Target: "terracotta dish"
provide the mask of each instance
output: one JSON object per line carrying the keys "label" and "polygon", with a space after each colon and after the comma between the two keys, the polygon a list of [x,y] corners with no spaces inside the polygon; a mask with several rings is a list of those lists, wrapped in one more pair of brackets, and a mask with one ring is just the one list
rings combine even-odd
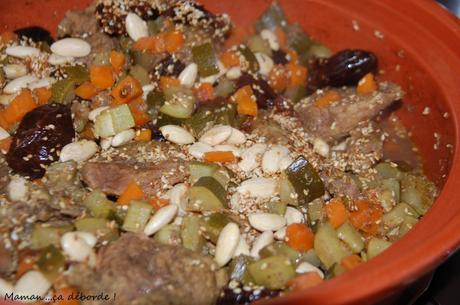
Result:
{"label": "terracotta dish", "polygon": [[[313,37],[331,47],[334,51],[346,48],[370,49],[377,54],[381,63],[382,77],[400,84],[408,94],[397,113],[411,132],[423,158],[426,174],[443,190],[435,204],[421,222],[402,239],[380,256],[344,275],[328,281],[317,287],[271,300],[265,304],[371,304],[396,294],[409,284],[432,270],[441,263],[460,246],[460,206],[457,195],[460,189],[460,153],[459,149],[460,123],[460,90],[458,72],[460,68],[460,21],[431,0],[407,0],[403,1],[381,0],[358,1],[354,0],[280,0],[281,4],[286,10],[289,19],[299,22]],[[2,0],[0,7],[0,30],[13,30],[23,26],[39,25],[53,31],[67,10],[86,7],[90,0]],[[267,0],[228,0],[222,1],[202,0],[209,10],[228,13],[237,24],[249,25],[271,1]],[[430,115],[422,115],[426,106],[430,109]]]}

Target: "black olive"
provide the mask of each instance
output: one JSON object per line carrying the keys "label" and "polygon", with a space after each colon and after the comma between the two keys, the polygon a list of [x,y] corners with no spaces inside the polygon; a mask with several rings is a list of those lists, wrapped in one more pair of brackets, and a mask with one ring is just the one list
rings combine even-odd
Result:
{"label": "black olive", "polygon": [[378,60],[375,54],[369,51],[359,50],[353,50],[347,49],[337,53],[328,59],[319,59],[310,63],[309,70],[308,88],[310,92],[320,88],[330,86],[334,87],[349,86],[355,86],[363,76],[371,72],[375,72],[378,67]]}
{"label": "black olive", "polygon": [[216,305],[249,305],[250,303],[260,299],[267,298],[271,298],[279,296],[280,292],[276,290],[262,289],[251,290],[247,291],[241,288],[237,288],[240,290],[238,294],[233,289],[225,288],[217,302]]}
{"label": "black olive", "polygon": [[264,79],[260,78],[256,79],[251,75],[245,72],[237,81],[236,87],[238,89],[247,85],[250,85],[252,89],[257,100],[258,107],[262,109],[272,109],[278,96],[271,87]]}
{"label": "black olive", "polygon": [[45,166],[59,159],[59,153],[63,146],[71,142],[75,134],[71,116],[71,111],[68,106],[61,104],[46,104],[35,109],[25,115],[12,139],[12,143],[7,155],[6,159],[10,168],[15,172],[31,179],[41,178],[46,172]]}
{"label": "black olive", "polygon": [[40,42],[45,42],[49,45],[51,45],[54,41],[54,39],[49,31],[39,26],[29,26],[31,27],[26,27],[18,29],[14,31],[19,37],[25,37],[30,39],[37,43]]}
{"label": "black olive", "polygon": [[287,53],[281,50],[276,50],[278,51],[272,51],[272,56],[273,60],[276,65],[284,65],[288,63]]}
{"label": "black olive", "polygon": [[185,67],[185,64],[178,59],[174,56],[168,55],[167,57],[162,60],[156,65],[151,73],[155,79],[160,76],[169,76],[178,77]]}

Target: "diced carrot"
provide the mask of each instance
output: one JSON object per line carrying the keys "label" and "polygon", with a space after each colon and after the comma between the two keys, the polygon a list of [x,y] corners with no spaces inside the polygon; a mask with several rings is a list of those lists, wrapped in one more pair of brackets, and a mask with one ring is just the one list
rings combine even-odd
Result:
{"label": "diced carrot", "polygon": [[349,213],[346,208],[341,199],[334,198],[327,204],[325,206],[326,213],[328,217],[330,224],[335,228],[337,228],[347,221]]}
{"label": "diced carrot", "polygon": [[177,78],[165,76],[161,76],[163,77],[160,77],[160,87],[162,91],[163,91],[170,87],[178,87],[180,86],[180,82]]}
{"label": "diced carrot", "polygon": [[300,291],[317,285],[322,283],[324,281],[323,280],[317,272],[309,272],[304,274],[303,274],[293,278],[289,280],[287,284],[289,288],[293,291]]}
{"label": "diced carrot", "polygon": [[141,98],[138,98],[133,101],[131,101],[128,105],[134,118],[134,119],[136,126],[141,126],[151,121],[151,117],[146,113],[147,109],[147,105],[146,104]]}
{"label": "diced carrot", "polygon": [[208,162],[217,163],[215,162],[224,163],[232,163],[236,161],[236,158],[232,151],[211,151],[209,152],[204,153],[203,159]]}
{"label": "diced carrot", "polygon": [[214,99],[215,97],[214,89],[211,83],[201,83],[198,87],[194,89],[194,93],[199,101],[210,101]]}
{"label": "diced carrot", "polygon": [[6,44],[17,40],[18,37],[14,32],[10,31],[6,31],[1,33],[0,34],[0,43],[2,44]]}
{"label": "diced carrot", "polygon": [[98,94],[99,91],[97,87],[91,82],[87,81],[83,83],[75,89],[75,94],[81,98],[86,100],[90,100],[91,99]]}
{"label": "diced carrot", "polygon": [[240,64],[240,59],[237,53],[232,51],[226,51],[228,52],[224,52],[220,57],[220,60],[225,67],[228,68],[229,68],[241,65]]}
{"label": "diced carrot", "polygon": [[134,181],[133,181],[128,184],[126,188],[120,196],[117,201],[117,204],[121,205],[125,205],[129,203],[130,201],[135,200],[139,200],[144,198],[144,193],[141,187]]}
{"label": "diced carrot", "polygon": [[349,218],[353,226],[362,231],[368,233],[372,235],[376,235],[379,231],[380,227],[379,223],[383,214],[382,208],[377,205],[365,200],[359,200],[355,203],[357,210],[350,212]]}
{"label": "diced carrot", "polygon": [[41,87],[33,90],[34,95],[38,98],[37,99],[38,105],[42,105],[47,104],[52,95],[51,88]]}
{"label": "diced carrot", "polygon": [[237,111],[239,114],[253,116],[257,116],[258,110],[257,103],[254,99],[254,93],[250,85],[246,85],[238,90],[232,97],[237,104]]}
{"label": "diced carrot", "polygon": [[151,141],[152,137],[152,131],[149,129],[141,129],[137,134],[135,138],[136,141],[143,142],[147,142]]}
{"label": "diced carrot", "polygon": [[115,72],[120,72],[125,64],[126,59],[124,54],[121,52],[117,52],[119,51],[112,50],[110,54],[110,63]]}
{"label": "diced carrot", "polygon": [[5,109],[3,113],[5,121],[10,124],[20,121],[24,116],[24,115],[37,107],[37,105],[31,93],[28,89],[23,89],[20,94],[15,97]]}
{"label": "diced carrot", "polygon": [[287,49],[286,52],[288,54],[289,58],[289,62],[297,64],[299,63],[299,57],[296,51],[291,49]]}
{"label": "diced carrot", "polygon": [[0,127],[4,128],[5,130],[9,130],[11,126],[11,125],[6,119],[4,113],[4,111],[0,111]]}
{"label": "diced carrot", "polygon": [[233,46],[241,44],[243,42],[249,37],[254,34],[254,30],[253,27],[235,26],[232,30],[231,34],[224,44],[224,49],[228,49]]}
{"label": "diced carrot", "polygon": [[289,86],[292,86],[290,87],[305,85],[307,79],[308,73],[308,72],[307,68],[299,64],[291,63],[287,63],[286,67],[289,73]]}
{"label": "diced carrot", "polygon": [[115,104],[120,104],[127,103],[141,96],[143,92],[142,87],[140,82],[132,76],[128,75],[116,85],[113,89],[111,93],[115,100]]}
{"label": "diced carrot", "polygon": [[185,41],[184,37],[182,33],[178,31],[173,31],[168,33],[167,32],[164,36],[165,46],[167,52],[172,53],[176,52],[179,50],[183,47]]}
{"label": "diced carrot", "polygon": [[10,137],[0,140],[0,150],[5,153],[7,153],[8,152],[12,142],[12,138]]}
{"label": "diced carrot", "polygon": [[285,67],[281,65],[276,65],[270,72],[268,78],[273,89],[278,93],[280,93],[284,91],[288,86],[290,81],[289,76]]}
{"label": "diced carrot", "polygon": [[334,102],[340,100],[340,95],[335,90],[331,90],[319,98],[314,102],[314,106],[318,108],[325,108],[327,107]]}
{"label": "diced carrot", "polygon": [[111,66],[107,65],[93,65],[90,69],[90,79],[92,84],[99,89],[107,89],[113,86],[113,85],[115,81],[113,70]]}
{"label": "diced carrot", "polygon": [[149,202],[154,208],[156,210],[160,209],[160,208],[169,204],[169,200],[155,197],[149,200]]}
{"label": "diced carrot", "polygon": [[277,26],[274,31],[276,36],[278,40],[278,42],[281,48],[283,48],[285,47],[287,43],[287,39],[285,31],[281,27]]}
{"label": "diced carrot", "polygon": [[75,288],[69,287],[62,287],[64,288],[57,289],[54,294],[56,300],[57,300],[55,304],[58,305],[81,305],[80,301],[76,298],[78,293],[78,292]]}
{"label": "diced carrot", "polygon": [[291,224],[287,226],[286,233],[286,241],[289,246],[296,250],[301,252],[305,252],[313,248],[314,235],[311,231],[307,226],[303,224],[295,223],[296,224]]}
{"label": "diced carrot", "polygon": [[137,50],[145,51],[149,51],[155,53],[162,53],[166,51],[166,47],[164,37],[165,36],[160,34],[160,35],[145,37],[139,39],[133,44],[132,49]]}
{"label": "diced carrot", "polygon": [[346,270],[350,270],[356,267],[362,263],[362,261],[361,257],[355,254],[353,254],[342,258],[341,263],[341,264]]}
{"label": "diced carrot", "polygon": [[372,73],[368,73],[358,82],[357,91],[358,94],[364,94],[371,93],[377,90],[378,88],[377,84]]}

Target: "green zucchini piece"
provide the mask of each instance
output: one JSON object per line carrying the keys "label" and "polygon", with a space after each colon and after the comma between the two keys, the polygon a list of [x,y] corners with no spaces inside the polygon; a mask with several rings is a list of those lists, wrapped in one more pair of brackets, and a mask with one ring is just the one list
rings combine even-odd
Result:
{"label": "green zucchini piece", "polygon": [[316,171],[313,167],[303,156],[299,156],[286,170],[286,174],[288,179],[291,183],[296,192],[298,197],[298,201],[300,205],[304,205],[324,195],[325,189],[324,185],[321,179]]}
{"label": "green zucchini piece", "polygon": [[382,216],[382,220],[385,227],[393,228],[396,227],[400,225],[405,221],[406,217],[411,217],[416,218],[420,215],[411,206],[405,203],[400,203],[393,208],[393,209]]}
{"label": "green zucchini piece", "polygon": [[165,100],[166,100],[163,92],[157,91],[154,90],[154,91],[149,92],[148,96],[147,94],[146,102],[150,112],[150,110],[156,110],[158,109],[164,104]]}
{"label": "green zucchini piece", "polygon": [[301,253],[290,247],[284,242],[280,241],[278,241],[267,246],[260,250],[259,254],[261,258],[265,258],[273,256],[283,256],[288,258],[293,265],[296,264],[297,260],[301,257]]}
{"label": "green zucchini piece", "polygon": [[188,119],[186,123],[192,131],[193,134],[198,137],[202,134],[201,133],[209,127],[215,124],[216,118],[215,109],[208,107],[199,107],[192,117]]}
{"label": "green zucchini piece", "polygon": [[263,13],[257,20],[255,23],[255,28],[257,32],[261,32],[264,29],[273,29],[276,27],[285,27],[287,24],[287,20],[284,12],[278,2],[273,2]]}
{"label": "green zucchini piece", "polygon": [[268,211],[271,213],[277,214],[281,216],[284,216],[285,212],[286,212],[287,204],[283,202],[279,201],[271,201],[267,203]]}
{"label": "green zucchini piece", "polygon": [[229,216],[223,213],[212,213],[211,215],[207,216],[202,219],[202,227],[204,228],[204,232],[203,233],[207,239],[211,240],[214,243],[216,243],[218,239],[219,235],[222,230],[227,224],[231,222],[231,220]]}
{"label": "green zucchini piece", "polygon": [[199,75],[202,77],[210,76],[218,73],[219,69],[217,63],[216,55],[213,47],[211,43],[205,43],[205,44],[193,47],[192,50],[193,60],[198,66]]}
{"label": "green zucchini piece", "polygon": [[361,252],[364,248],[364,243],[362,235],[347,221],[338,228],[337,229],[337,234],[338,238],[344,242],[353,252],[353,253],[357,253]]}
{"label": "green zucchini piece", "polygon": [[149,71],[153,69],[158,61],[158,56],[149,52],[145,52],[137,50],[131,50],[129,54],[131,58],[134,65],[138,65]]}
{"label": "green zucchini piece", "polygon": [[160,16],[154,20],[151,20],[147,21],[147,26],[150,37],[158,34],[161,33],[163,26],[164,26],[165,18],[161,16]]}
{"label": "green zucchini piece", "polygon": [[90,212],[91,216],[98,218],[108,218],[112,217],[115,212],[115,207],[114,203],[106,198],[105,194],[100,191],[96,191],[91,192],[85,199],[83,204],[87,207]]}
{"label": "green zucchini piece", "polygon": [[372,238],[369,242],[367,248],[367,253],[368,259],[370,259],[378,255],[388,248],[388,247],[392,245],[392,243],[388,241],[378,238]]}
{"label": "green zucchini piece", "polygon": [[181,235],[181,231],[179,226],[174,224],[169,224],[160,229],[154,236],[154,240],[155,240],[163,244],[172,245],[178,246],[182,244]]}
{"label": "green zucchini piece", "polygon": [[248,265],[253,262],[254,262],[254,259],[248,256],[243,255],[239,255],[239,256],[232,259],[229,265],[229,274],[231,279],[239,282],[243,284],[244,285],[249,285],[254,283],[254,280],[250,274],[248,270]]}
{"label": "green zucchini piece", "polygon": [[402,237],[418,223],[418,219],[414,217],[410,216],[406,216],[401,224],[399,228],[399,231],[398,238],[400,238]]}
{"label": "green zucchini piece", "polygon": [[107,241],[112,241],[118,239],[119,235],[118,227],[115,222],[110,221],[102,218],[97,218],[88,217],[75,220],[74,224],[78,232],[79,231],[88,232],[93,234],[102,240]]}
{"label": "green zucchini piece", "polygon": [[308,210],[307,208],[308,217],[307,219],[309,226],[313,228],[315,226],[320,223],[325,219],[324,202],[322,198],[318,198],[309,203],[308,204]]}
{"label": "green zucchini piece", "polygon": [[305,253],[302,254],[297,261],[297,264],[299,264],[303,262],[307,262],[317,267],[318,267],[321,265],[321,261],[317,255],[314,249],[310,249]]}
{"label": "green zucchini piece", "polygon": [[202,177],[194,184],[190,190],[190,198],[188,208],[191,211],[219,211],[227,207],[227,193],[225,189],[215,178],[211,177]]}
{"label": "green zucchini piece", "polygon": [[197,252],[201,252],[205,243],[204,237],[200,234],[200,228],[201,220],[199,216],[193,215],[189,215],[184,217],[182,225],[181,235],[182,241],[182,246],[187,249]]}
{"label": "green zucchini piece", "polygon": [[281,202],[287,205],[297,206],[299,205],[298,196],[296,191],[293,185],[289,180],[287,174],[283,171],[280,176],[279,182],[280,190],[280,198]]}
{"label": "green zucchini piece", "polygon": [[96,65],[110,65],[110,52],[108,51],[104,52],[97,53],[92,55],[93,57],[94,58],[92,63]]}
{"label": "green zucchini piece", "polygon": [[167,125],[177,125],[179,126],[183,124],[185,120],[170,116],[164,113],[159,112],[158,115],[156,123],[157,127],[161,127]]}
{"label": "green zucchini piece", "polygon": [[165,91],[166,100],[160,108],[160,112],[172,117],[182,119],[186,119],[191,117],[193,113],[196,101],[194,95],[190,91],[186,90],[180,90],[176,88],[170,88]]}
{"label": "green zucchini piece", "polygon": [[110,109],[109,112],[112,118],[113,126],[115,133],[119,133],[120,132],[131,128],[135,126],[135,122],[132,114],[127,104],[124,104]]}
{"label": "green zucchini piece", "polygon": [[139,81],[140,82],[142,86],[146,85],[150,83],[150,79],[148,71],[143,67],[139,65],[135,65],[130,68],[129,74]]}
{"label": "green zucchini piece", "polygon": [[284,289],[290,279],[296,276],[295,270],[288,257],[282,256],[272,256],[267,258],[261,259],[255,262],[248,265],[248,269],[250,274],[254,280],[255,284],[263,286],[269,289]]}
{"label": "green zucchini piece", "polygon": [[263,39],[262,37],[258,35],[254,35],[248,39],[247,44],[250,50],[254,53],[262,53],[267,55],[271,57],[272,56],[272,52],[270,46],[270,45],[267,40]]}
{"label": "green zucchini piece", "polygon": [[71,80],[72,81],[76,84],[78,85],[84,82],[89,80],[89,74],[88,69],[84,67],[79,65],[74,65],[76,66],[68,66],[64,67],[64,72],[68,75],[67,79]]}
{"label": "green zucchini piece", "polygon": [[383,162],[376,165],[375,168],[379,176],[384,179],[392,178],[396,179],[400,179],[402,176],[402,174],[397,167],[387,162]]}
{"label": "green zucchini piece", "polygon": [[248,68],[251,72],[255,73],[259,71],[259,65],[257,59],[251,49],[245,45],[243,45],[239,47],[238,50],[248,63]]}
{"label": "green zucchini piece", "polygon": [[73,80],[69,79],[63,79],[57,81],[52,85],[51,90],[51,95],[52,93],[50,100],[56,103],[68,104],[74,99],[75,95],[74,91],[75,87],[75,83]]}
{"label": "green zucchini piece", "polygon": [[72,225],[66,225],[58,227],[53,227],[44,225],[36,224],[33,229],[31,234],[30,243],[30,248],[34,250],[42,249],[50,245],[58,246],[60,243],[60,239],[63,234],[67,232],[72,231],[73,227]]}
{"label": "green zucchini piece", "polygon": [[314,248],[316,253],[320,259],[323,264],[328,268],[334,265],[335,263],[340,264],[342,259],[343,258],[351,254],[351,253],[346,247],[340,240],[337,236],[337,234],[333,227],[328,223],[322,223],[319,227],[315,235],[314,242]]}
{"label": "green zucchini piece", "polygon": [[146,202],[142,201],[132,201],[129,206],[128,211],[123,224],[123,230],[130,232],[136,232],[134,233],[142,232],[150,217],[153,209],[151,205]]}
{"label": "green zucchini piece", "polygon": [[236,89],[235,82],[226,78],[221,78],[219,81],[218,85],[214,88],[215,94],[216,96],[225,98],[230,96],[235,90]]}
{"label": "green zucchini piece", "polygon": [[332,53],[332,52],[329,48],[322,44],[316,42],[310,47],[309,52],[310,57],[319,58],[327,58],[331,57]]}
{"label": "green zucchini piece", "polygon": [[219,166],[215,164],[200,162],[196,161],[192,161],[190,164],[190,182],[193,184],[199,180],[200,178],[208,176],[212,176],[219,168]]}
{"label": "green zucchini piece", "polygon": [[52,283],[58,278],[61,273],[65,268],[65,258],[61,251],[53,245],[49,245],[49,246],[42,250],[39,259],[37,263],[38,268],[47,279]]}

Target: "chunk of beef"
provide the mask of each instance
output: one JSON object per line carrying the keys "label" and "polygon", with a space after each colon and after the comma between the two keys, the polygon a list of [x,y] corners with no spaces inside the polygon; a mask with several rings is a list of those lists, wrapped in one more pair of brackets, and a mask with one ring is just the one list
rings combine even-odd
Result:
{"label": "chunk of beef", "polygon": [[167,181],[170,186],[183,181],[187,175],[188,167],[185,166],[185,162],[179,160],[175,161],[166,160],[158,163],[149,162],[137,163],[132,163],[119,161],[113,162],[89,162],[84,165],[81,171],[83,181],[90,187],[94,189],[98,189],[108,194],[115,195],[120,195],[126,188],[129,183],[134,180],[142,187],[146,195],[153,197],[162,189],[162,185]]}
{"label": "chunk of beef", "polygon": [[384,82],[379,85],[379,90],[375,92],[367,94],[357,94],[355,88],[337,89],[341,99],[337,102],[333,102],[325,107],[319,107],[315,105],[315,101],[320,97],[320,93],[316,93],[297,104],[295,108],[298,116],[307,132],[314,136],[319,137],[328,142],[333,142],[346,136],[361,123],[371,119],[378,115],[384,109],[389,106],[395,101],[399,100],[403,97],[403,93],[401,89],[398,85],[388,82]]}
{"label": "chunk of beef", "polygon": [[5,159],[1,153],[0,156],[0,194],[3,194],[5,191],[5,189],[9,182],[9,177],[8,172],[9,174],[9,168],[7,164]]}
{"label": "chunk of beef", "polygon": [[[106,52],[116,48],[117,44],[116,40],[104,34],[98,25],[96,17],[94,13],[94,6],[91,6],[82,11],[69,11],[66,13],[64,18],[59,25],[58,30],[58,37],[78,37],[87,41],[91,46],[91,53],[90,57],[99,53]],[[92,58],[88,58],[88,63],[92,61]]]}
{"label": "chunk of beef", "polygon": [[360,189],[358,184],[351,175],[341,171],[332,168],[325,171],[320,172],[320,176],[322,180],[325,184],[327,189],[331,194],[341,196],[346,196],[354,200],[358,199],[360,195]]}
{"label": "chunk of beef", "polygon": [[109,294],[116,293],[116,297],[108,301],[100,301],[88,302],[89,305],[96,305],[100,304],[109,305],[144,305],[152,304],[159,305],[208,305],[215,304],[220,292],[221,284],[218,275],[215,271],[216,267],[211,259],[181,247],[161,244],[143,235],[126,234],[118,240],[99,252],[95,270],[90,269],[87,265],[79,265],[68,274],[67,281],[73,286],[77,286],[84,294],[97,294],[102,291]]}

